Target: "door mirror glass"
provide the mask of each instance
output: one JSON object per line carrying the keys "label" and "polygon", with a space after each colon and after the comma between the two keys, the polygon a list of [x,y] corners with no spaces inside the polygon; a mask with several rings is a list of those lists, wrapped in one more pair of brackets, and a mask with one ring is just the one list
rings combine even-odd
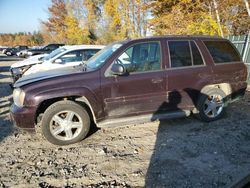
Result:
{"label": "door mirror glass", "polygon": [[125,73],[125,69],[123,65],[119,64],[116,64],[114,63],[111,68],[112,73],[115,75],[123,75]]}

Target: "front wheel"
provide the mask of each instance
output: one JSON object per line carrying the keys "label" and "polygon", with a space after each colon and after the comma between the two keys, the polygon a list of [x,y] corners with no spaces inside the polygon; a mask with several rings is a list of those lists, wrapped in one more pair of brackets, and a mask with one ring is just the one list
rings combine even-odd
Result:
{"label": "front wheel", "polygon": [[208,122],[216,120],[222,117],[225,111],[226,104],[225,106],[226,99],[226,95],[221,89],[215,88],[211,88],[203,94],[202,93],[197,103],[197,108],[199,112],[200,113],[196,114],[198,118],[204,121]]}
{"label": "front wheel", "polygon": [[80,141],[86,137],[89,131],[90,127],[90,119],[88,114],[84,108],[78,104],[72,101],[60,101],[55,103],[48,107],[43,116],[41,124],[43,134],[46,139],[53,144],[60,145],[66,145],[75,143]]}

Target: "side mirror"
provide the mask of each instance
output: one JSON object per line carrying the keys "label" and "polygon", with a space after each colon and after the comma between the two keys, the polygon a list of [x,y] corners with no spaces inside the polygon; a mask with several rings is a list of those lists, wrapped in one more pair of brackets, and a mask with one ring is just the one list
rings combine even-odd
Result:
{"label": "side mirror", "polygon": [[111,72],[112,71],[114,75],[123,75],[125,73],[125,69],[123,65],[119,64],[113,64],[111,68]]}
{"label": "side mirror", "polygon": [[54,63],[61,64],[62,62],[62,60],[60,59],[56,59],[54,62]]}

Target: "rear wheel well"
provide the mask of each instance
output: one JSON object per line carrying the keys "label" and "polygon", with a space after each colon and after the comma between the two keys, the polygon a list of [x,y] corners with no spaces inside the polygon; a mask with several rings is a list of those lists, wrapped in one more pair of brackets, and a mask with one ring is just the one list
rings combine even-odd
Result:
{"label": "rear wheel well", "polygon": [[222,90],[226,95],[227,96],[231,95],[232,91],[230,84],[226,83],[222,83],[218,84],[214,84],[208,85],[202,88],[201,93],[206,94],[206,92],[212,88],[217,88]]}

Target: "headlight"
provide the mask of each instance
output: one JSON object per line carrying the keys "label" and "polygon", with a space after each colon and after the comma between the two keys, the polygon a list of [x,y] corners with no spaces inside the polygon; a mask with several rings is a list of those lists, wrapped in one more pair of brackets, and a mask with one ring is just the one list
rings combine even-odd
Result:
{"label": "headlight", "polygon": [[25,73],[23,72],[25,72],[32,66],[25,66],[23,67],[18,68],[14,68],[10,71],[12,71],[13,75],[21,75]]}
{"label": "headlight", "polygon": [[22,74],[22,69],[20,68],[14,68],[13,67],[12,72],[14,75],[18,75]]}
{"label": "headlight", "polygon": [[25,97],[25,92],[19,88],[15,88],[17,89],[14,89],[13,94],[13,100],[16,106],[21,107],[23,107],[23,105]]}

